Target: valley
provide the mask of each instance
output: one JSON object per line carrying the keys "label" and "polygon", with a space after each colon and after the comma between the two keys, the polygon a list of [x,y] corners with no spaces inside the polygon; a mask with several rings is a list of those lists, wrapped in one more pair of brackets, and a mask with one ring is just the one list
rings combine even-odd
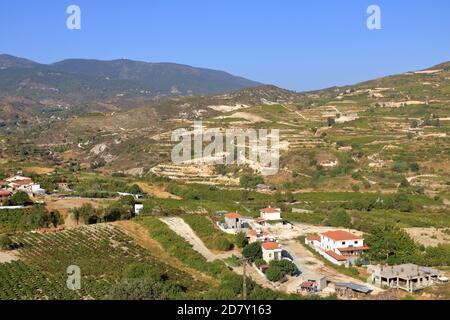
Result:
{"label": "valley", "polygon": [[[51,66],[0,56],[0,80],[14,72],[21,79],[19,88],[7,79],[0,83],[0,189],[5,192],[0,205],[0,299],[142,299],[133,285],[151,282],[155,299],[242,299],[243,262],[247,268],[248,299],[446,299],[449,293],[448,283],[436,281],[424,288],[405,293],[391,286],[377,286],[371,271],[382,265],[399,266],[411,264],[436,269],[442,279],[449,276],[450,248],[450,62],[426,70],[409,72],[352,85],[299,93],[226,75],[205,72],[218,81],[209,87],[190,78],[193,88],[176,86],[167,79],[164,88],[152,89],[150,79],[154,68],[163,67],[127,61],[67,61]],[[178,128],[193,130],[193,120],[201,120],[205,129],[279,129],[280,163],[277,174],[263,175],[257,163],[233,164],[173,164],[171,133]],[[314,241],[330,232],[344,232],[347,237],[364,240],[363,253],[347,254],[354,246],[330,254]],[[66,268],[78,264],[82,273],[82,289],[74,292],[65,287]],[[351,286],[342,291],[339,287],[348,282],[371,289],[369,293],[355,293]],[[267,220],[261,210],[280,209],[281,219]],[[66,77],[67,89],[52,90],[55,78]],[[283,259],[267,261],[264,251],[282,252]],[[171,66],[184,74],[195,72],[187,67]],[[19,186],[13,185],[24,179],[33,180]],[[124,74],[123,64],[134,70]],[[327,284],[322,288],[318,285],[324,277]],[[112,91],[99,93],[104,86]],[[112,79],[114,85],[103,83]]]}

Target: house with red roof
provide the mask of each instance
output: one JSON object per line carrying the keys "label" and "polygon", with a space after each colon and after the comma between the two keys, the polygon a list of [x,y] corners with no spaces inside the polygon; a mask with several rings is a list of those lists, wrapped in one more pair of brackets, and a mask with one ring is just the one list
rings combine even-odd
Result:
{"label": "house with red roof", "polygon": [[16,175],[17,176],[12,176],[6,179],[5,180],[6,186],[7,184],[8,189],[14,192],[26,187],[32,185],[33,183],[32,179],[27,177]]}
{"label": "house with red roof", "polygon": [[12,192],[8,190],[0,190],[0,203],[2,204],[10,199],[12,195]]}
{"label": "house with red roof", "polygon": [[311,235],[307,235],[305,239],[305,243],[311,246],[318,247],[320,247],[320,235],[316,235],[312,234]]}
{"label": "house with red roof", "polygon": [[225,228],[230,229],[231,229],[236,232],[237,232],[241,229],[242,223],[242,217],[239,213],[235,212],[230,212],[225,214],[224,213],[225,227]]}
{"label": "house with red roof", "polygon": [[263,232],[261,229],[257,229],[255,230],[249,230],[247,234],[247,238],[249,243],[258,242],[274,241],[276,239],[267,232]]}
{"label": "house with red roof", "polygon": [[369,250],[369,247],[364,244],[364,238],[349,232],[340,230],[330,231],[322,233],[319,235],[308,235],[305,240],[305,243],[313,248],[328,260],[334,264],[343,265],[354,264],[357,258],[363,253]]}
{"label": "house with red roof", "polygon": [[264,260],[268,263],[273,260],[281,260],[282,258],[282,249],[280,245],[276,242],[265,242],[261,244],[262,252],[262,256]]}
{"label": "house with red roof", "polygon": [[264,208],[260,210],[260,218],[264,220],[265,221],[270,221],[281,220],[281,209],[268,207],[269,208]]}

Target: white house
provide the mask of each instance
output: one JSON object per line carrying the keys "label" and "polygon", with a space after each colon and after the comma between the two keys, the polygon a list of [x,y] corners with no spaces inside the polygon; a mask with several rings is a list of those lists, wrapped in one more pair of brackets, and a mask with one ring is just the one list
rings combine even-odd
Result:
{"label": "white house", "polygon": [[273,208],[269,207],[270,208],[265,208],[260,210],[260,218],[266,220],[266,221],[270,221],[281,220],[281,209],[277,208]]}
{"label": "white house", "polygon": [[261,244],[262,250],[262,256],[264,260],[268,263],[273,260],[281,260],[282,258],[282,249],[280,245],[278,243],[274,242],[265,242]]}
{"label": "white house", "polygon": [[142,211],[144,207],[144,205],[142,204],[135,204],[134,207],[134,211],[136,215],[139,215]]}
{"label": "white house", "polygon": [[29,184],[20,186],[18,189],[18,190],[26,192],[34,196],[35,195],[44,195],[46,191],[44,191],[46,190],[41,188],[40,184],[32,183]]}
{"label": "white house", "polygon": [[348,232],[340,230],[335,231],[330,231],[323,233],[318,236],[308,235],[304,242],[312,247],[328,260],[338,265],[349,264],[354,264],[357,257],[361,255],[361,253],[368,251],[369,247],[364,244],[364,238]]}
{"label": "white house", "polygon": [[320,247],[320,243],[321,239],[320,235],[308,235],[305,239],[305,244],[315,247]]}

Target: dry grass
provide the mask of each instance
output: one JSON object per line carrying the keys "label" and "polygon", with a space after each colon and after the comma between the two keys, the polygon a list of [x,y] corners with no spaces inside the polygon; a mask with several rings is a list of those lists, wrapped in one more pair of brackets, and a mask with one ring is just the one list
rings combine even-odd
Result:
{"label": "dry grass", "polygon": [[146,183],[142,182],[137,182],[139,183],[136,183],[144,192],[150,195],[158,198],[167,199],[172,199],[181,200],[182,198],[176,195],[174,195],[166,191],[161,187],[153,185],[150,185]]}
{"label": "dry grass", "polygon": [[405,231],[415,240],[419,243],[425,246],[436,246],[440,244],[450,243],[450,235],[448,235],[441,230],[433,227],[429,228],[414,227],[412,228],[406,228]]}

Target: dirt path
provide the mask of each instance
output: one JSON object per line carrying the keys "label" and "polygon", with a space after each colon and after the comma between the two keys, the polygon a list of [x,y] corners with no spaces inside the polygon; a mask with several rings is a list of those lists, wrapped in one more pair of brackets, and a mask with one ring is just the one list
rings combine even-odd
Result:
{"label": "dirt path", "polygon": [[288,107],[285,105],[281,104],[281,106],[290,112],[293,112],[303,119],[306,120],[308,119],[298,111],[296,110],[292,110]]}
{"label": "dirt path", "polygon": [[132,221],[118,221],[113,223],[114,225],[131,237],[141,246],[151,251],[151,254],[159,259],[176,268],[186,272],[193,276],[196,279],[208,283],[217,284],[218,280],[213,278],[187,266],[174,257],[167,253],[157,241],[151,238],[148,231],[143,227],[136,223]]}
{"label": "dirt path", "polygon": [[[247,265],[246,270],[246,275],[254,281],[259,285],[265,288],[276,289],[273,285],[271,285],[269,281],[263,276],[257,272],[253,266],[249,265]],[[233,271],[239,275],[243,275],[243,267],[235,267],[234,266]]]}
{"label": "dirt path", "polygon": [[15,251],[0,251],[0,263],[8,263],[17,260],[19,260],[19,258]]}
{"label": "dirt path", "polygon": [[212,261],[218,259],[224,259],[232,256],[234,252],[218,253],[214,253],[205,246],[203,242],[195,233],[192,229],[182,218],[176,217],[170,217],[166,218],[160,218],[160,220],[167,224],[172,230],[182,237],[192,245],[194,250],[195,250],[204,256],[208,261]]}
{"label": "dirt path", "polygon": [[428,178],[439,177],[438,175],[430,174],[425,174],[423,175],[419,175],[411,177],[408,177],[407,180],[409,182],[418,178]]}

